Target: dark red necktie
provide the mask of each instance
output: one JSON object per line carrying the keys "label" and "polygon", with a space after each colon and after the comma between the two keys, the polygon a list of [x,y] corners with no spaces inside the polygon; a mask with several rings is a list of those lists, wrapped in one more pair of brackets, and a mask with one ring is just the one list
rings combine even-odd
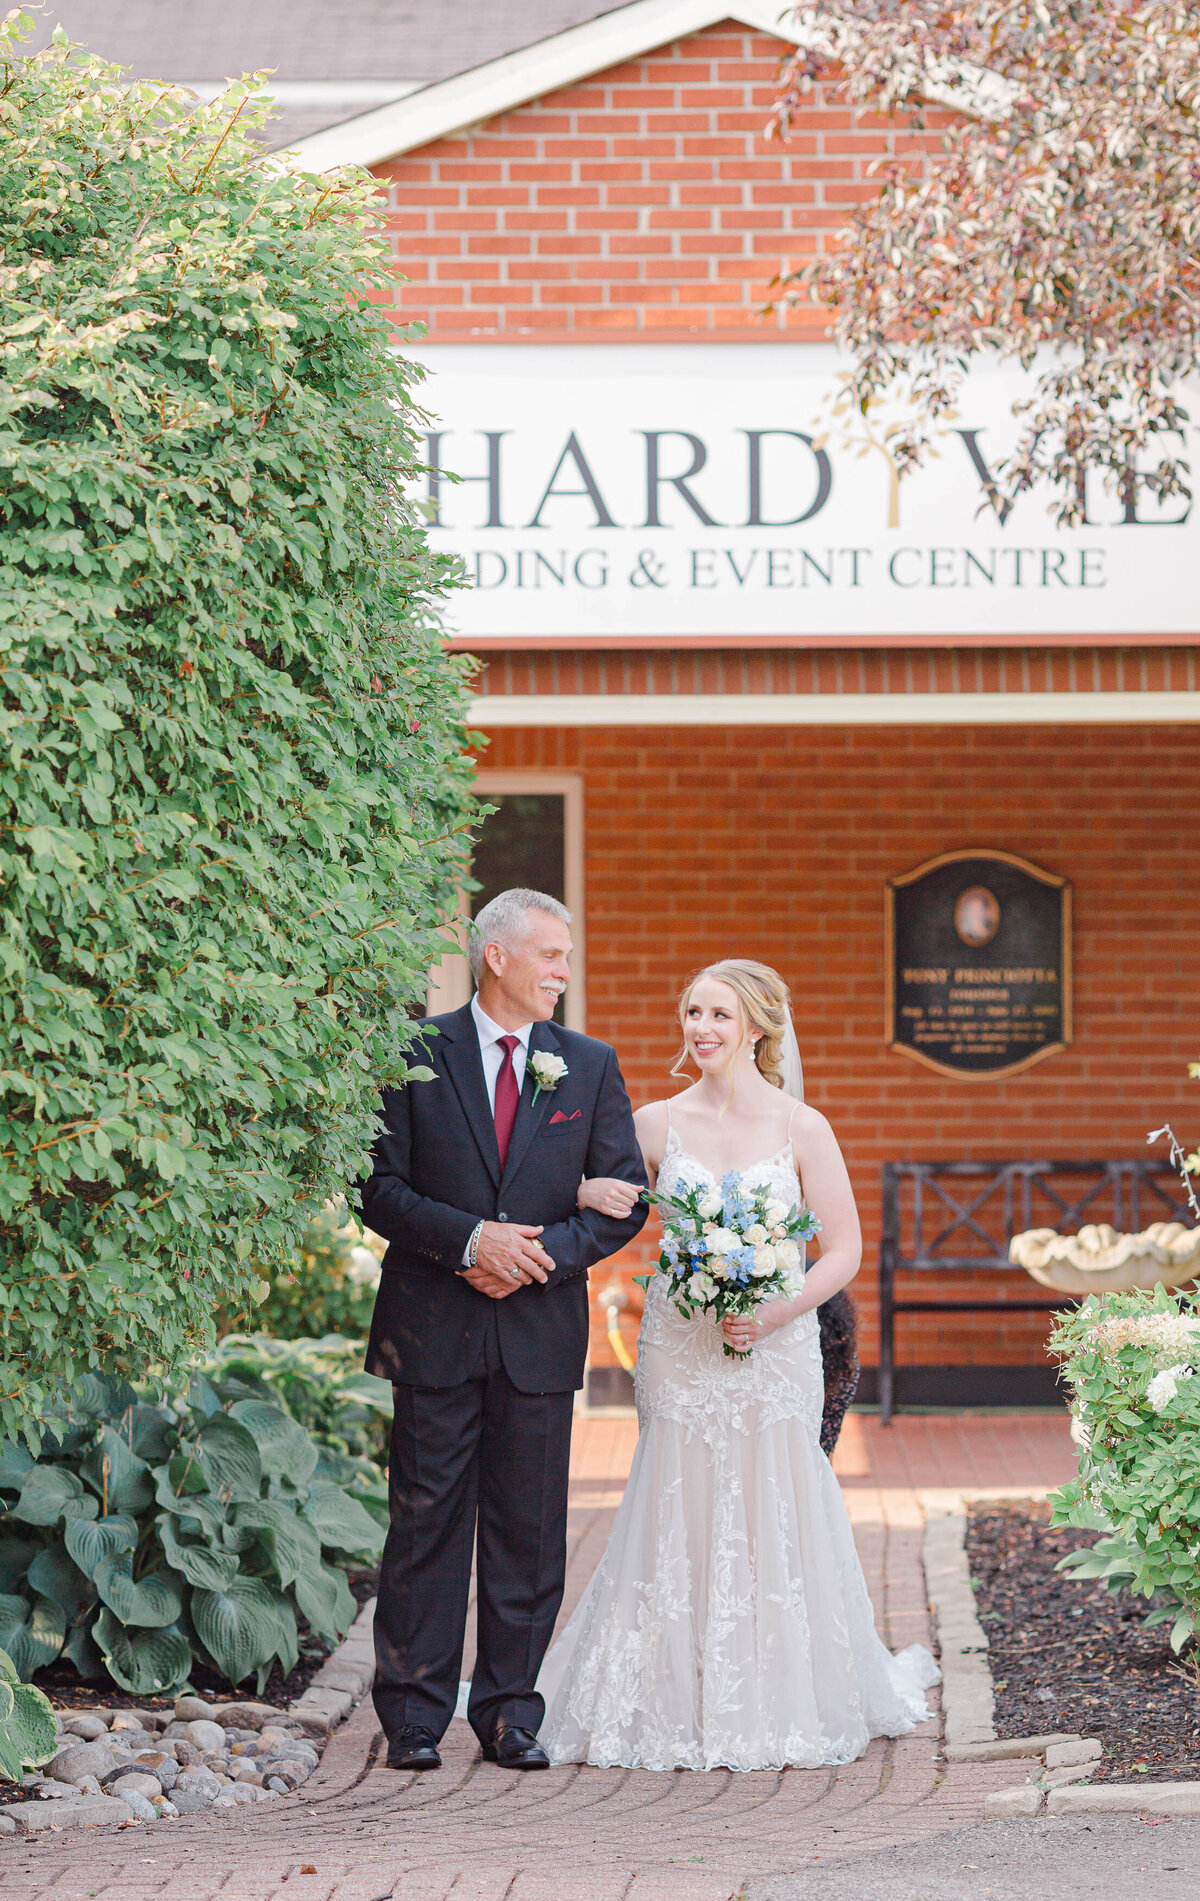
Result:
{"label": "dark red necktie", "polygon": [[514,1035],[506,1035],[497,1040],[505,1054],[496,1082],[494,1100],[494,1121],[501,1167],[504,1167],[518,1108],[520,1094],[513,1064],[513,1053],[521,1039]]}

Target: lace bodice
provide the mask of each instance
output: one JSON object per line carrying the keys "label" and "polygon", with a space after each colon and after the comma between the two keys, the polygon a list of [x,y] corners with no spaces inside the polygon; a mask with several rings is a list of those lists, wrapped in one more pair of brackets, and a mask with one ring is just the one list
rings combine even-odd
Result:
{"label": "lace bodice", "polygon": [[[685,1317],[674,1305],[666,1276],[656,1273],[648,1284],[634,1385],[641,1422],[657,1414],[671,1417],[702,1435],[708,1443],[796,1417],[817,1437],[824,1405],[816,1313],[804,1314],[772,1334],[741,1361],[725,1356],[720,1326],[708,1315]],[[797,1200],[799,1188],[791,1147],[790,1137],[774,1154],[737,1172],[746,1184],[766,1188],[788,1206]],[[716,1181],[714,1173],[684,1148],[670,1122],[657,1188],[664,1194]]]}

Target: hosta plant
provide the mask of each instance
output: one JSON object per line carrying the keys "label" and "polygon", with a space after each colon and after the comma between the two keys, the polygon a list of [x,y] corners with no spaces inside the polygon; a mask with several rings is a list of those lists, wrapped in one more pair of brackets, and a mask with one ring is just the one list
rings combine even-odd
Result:
{"label": "hosta plant", "polygon": [[57,1726],[54,1712],[46,1696],[34,1686],[21,1682],[12,1658],[0,1648],[0,1776],[19,1782],[26,1770],[35,1768],[50,1760],[56,1749]]}
{"label": "hosta plant", "polygon": [[89,1374],[75,1391],[69,1406],[48,1417],[39,1457],[11,1440],[0,1445],[0,1491],[8,1510],[0,1525],[0,1636],[22,1680],[62,1655],[88,1680],[107,1675],[139,1696],[173,1690],[186,1682],[197,1660],[236,1686],[254,1675],[260,1692],[274,1663],[288,1673],[298,1660],[299,1616],[319,1638],[335,1643],[356,1615],[344,1564],[376,1557],[384,1536],[378,1523],[342,1482],[348,1461],[324,1454],[313,1437],[274,1400],[197,1376],[184,1395],[158,1404],[117,1379]]}
{"label": "hosta plant", "polygon": [[332,1334],[314,1339],[277,1339],[264,1334],[232,1335],[226,1336],[201,1366],[206,1376],[219,1382],[222,1393],[232,1393],[235,1382],[245,1397],[256,1395],[277,1401],[308,1430],[326,1452],[339,1454],[356,1463],[347,1478],[355,1494],[387,1524],[387,1486],[380,1467],[386,1466],[394,1397],[390,1383],[362,1371],[364,1342]]}
{"label": "hosta plant", "polygon": [[1103,1578],[1110,1589],[1159,1600],[1146,1622],[1171,1622],[1171,1646],[1178,1652],[1200,1629],[1200,1294],[1172,1295],[1160,1286],[1152,1293],[1111,1294],[1087,1299],[1076,1311],[1058,1316],[1050,1343],[1072,1392],[1080,1454],[1078,1479],[1051,1496],[1053,1523],[1101,1528],[1107,1535],[1091,1550],[1070,1555],[1061,1566],[1083,1577]]}

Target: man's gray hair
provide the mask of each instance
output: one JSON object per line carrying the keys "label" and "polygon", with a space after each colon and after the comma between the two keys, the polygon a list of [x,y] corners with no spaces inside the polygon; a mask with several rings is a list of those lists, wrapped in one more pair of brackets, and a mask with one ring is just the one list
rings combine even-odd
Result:
{"label": "man's gray hair", "polygon": [[518,887],[501,892],[481,908],[469,927],[467,943],[467,954],[472,976],[477,982],[484,965],[484,952],[488,942],[497,942],[511,948],[526,932],[531,913],[543,913],[569,925],[572,913],[557,899],[532,889]]}

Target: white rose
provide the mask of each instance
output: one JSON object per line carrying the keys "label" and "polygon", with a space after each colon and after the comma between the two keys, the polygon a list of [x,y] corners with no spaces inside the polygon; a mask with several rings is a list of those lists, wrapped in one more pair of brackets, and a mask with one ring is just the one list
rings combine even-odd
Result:
{"label": "white rose", "polygon": [[725,1256],[735,1251],[743,1245],[741,1236],[731,1230],[724,1228],[716,1228],[707,1235],[708,1251],[715,1256]]}
{"label": "white rose", "polygon": [[708,1274],[715,1280],[725,1281],[728,1277],[728,1264],[722,1256],[715,1256],[709,1263],[707,1269]]}
{"label": "white rose", "polygon": [[753,1278],[765,1278],[775,1271],[777,1263],[777,1256],[776,1249],[767,1244],[759,1244],[754,1250]]}
{"label": "white rose", "polygon": [[756,1223],[747,1230],[744,1238],[747,1244],[753,1247],[761,1247],[768,1241],[768,1230],[760,1223]]}
{"label": "white rose", "polygon": [[688,1286],[688,1295],[694,1300],[699,1302],[706,1298],[705,1285],[708,1277],[697,1271],[692,1274]]}
{"label": "white rose", "polygon": [[716,1294],[716,1283],[707,1273],[696,1276],[700,1283],[702,1299],[709,1300]]}
{"label": "white rose", "polygon": [[788,1208],[777,1199],[769,1199],[766,1204],[764,1218],[769,1226],[775,1227],[785,1223],[789,1212]]}
{"label": "white rose", "polygon": [[796,1269],[800,1263],[800,1249],[796,1242],[789,1237],[775,1242],[774,1247],[774,1252],[777,1264],[785,1270],[790,1272]]}
{"label": "white rose", "polygon": [[564,1076],[568,1075],[568,1065],[563,1057],[549,1052],[533,1052],[529,1060],[538,1088],[543,1091],[553,1091]]}
{"label": "white rose", "polygon": [[705,1220],[714,1220],[721,1215],[723,1206],[722,1198],[718,1189],[714,1187],[707,1191],[698,1204],[699,1213]]}

